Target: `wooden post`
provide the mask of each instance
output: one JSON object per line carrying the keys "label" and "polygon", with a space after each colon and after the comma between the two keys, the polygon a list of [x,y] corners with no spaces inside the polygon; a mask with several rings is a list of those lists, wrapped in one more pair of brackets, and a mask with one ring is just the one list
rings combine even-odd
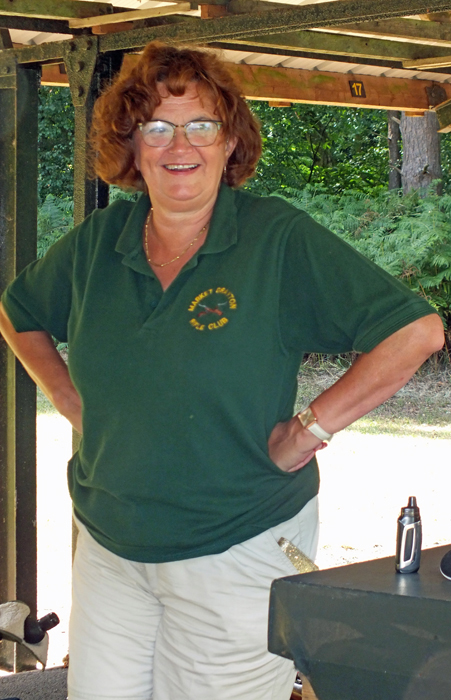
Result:
{"label": "wooden post", "polygon": [[[36,387],[23,368],[0,337],[0,602],[21,600],[29,606],[32,614],[36,616],[37,598],[36,484]],[[40,67],[25,68],[12,63],[0,65],[0,293],[36,255],[37,213],[37,174],[38,94]],[[14,648],[11,642],[3,642],[0,651],[0,669],[18,671],[36,668],[35,658],[23,647]]]}
{"label": "wooden post", "polygon": [[318,699],[307,677],[301,674],[302,682],[302,700],[318,700]]}

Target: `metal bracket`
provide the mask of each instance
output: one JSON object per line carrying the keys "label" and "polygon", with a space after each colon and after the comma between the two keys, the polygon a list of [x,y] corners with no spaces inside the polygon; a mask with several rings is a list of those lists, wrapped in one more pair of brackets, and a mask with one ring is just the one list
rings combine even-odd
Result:
{"label": "metal bracket", "polygon": [[0,50],[3,49],[8,49],[13,48],[13,47],[9,30],[5,28],[0,27]]}
{"label": "metal bracket", "polygon": [[447,94],[443,87],[439,84],[435,83],[430,87],[426,87],[426,92],[428,96],[429,104],[430,108],[436,107],[447,100]]}
{"label": "metal bracket", "polygon": [[83,36],[66,43],[64,47],[64,60],[68,77],[73,103],[75,107],[83,107],[89,94],[98,54],[98,39],[94,36]]}
{"label": "metal bracket", "polygon": [[2,52],[0,50],[0,88],[14,88],[16,85],[17,62],[14,56],[9,55],[6,57],[1,56]]}

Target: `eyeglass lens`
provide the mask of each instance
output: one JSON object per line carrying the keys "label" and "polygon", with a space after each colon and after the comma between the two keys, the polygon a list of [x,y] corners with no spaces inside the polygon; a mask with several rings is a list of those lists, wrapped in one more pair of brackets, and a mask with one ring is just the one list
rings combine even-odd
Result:
{"label": "eyeglass lens", "polygon": [[[212,145],[216,139],[220,124],[214,121],[193,121],[184,125],[185,134],[190,144],[194,146],[203,146]],[[156,121],[150,121],[142,125],[141,130],[145,143],[150,146],[161,147],[169,145],[174,136],[175,130],[175,126],[168,122],[155,120]]]}

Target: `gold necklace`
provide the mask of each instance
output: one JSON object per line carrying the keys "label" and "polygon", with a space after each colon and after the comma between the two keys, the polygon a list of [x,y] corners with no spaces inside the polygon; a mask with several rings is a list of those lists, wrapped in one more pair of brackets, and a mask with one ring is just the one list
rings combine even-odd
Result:
{"label": "gold necklace", "polygon": [[145,228],[145,249],[147,260],[150,264],[156,266],[160,267],[164,267],[176,261],[182,257],[194,244],[199,238],[203,232],[207,229],[209,222],[202,228],[193,240],[192,240],[184,251],[170,261],[163,263],[157,263],[152,261],[149,255],[148,246],[148,228],[149,222],[153,212],[152,206],[146,219]]}

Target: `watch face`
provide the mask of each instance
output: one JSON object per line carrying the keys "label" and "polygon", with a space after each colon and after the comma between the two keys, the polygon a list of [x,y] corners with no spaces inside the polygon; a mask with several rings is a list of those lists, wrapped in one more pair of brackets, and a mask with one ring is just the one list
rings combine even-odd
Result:
{"label": "watch face", "polygon": [[307,429],[308,429],[318,421],[310,408],[307,408],[299,414],[299,418],[301,422],[302,425]]}

